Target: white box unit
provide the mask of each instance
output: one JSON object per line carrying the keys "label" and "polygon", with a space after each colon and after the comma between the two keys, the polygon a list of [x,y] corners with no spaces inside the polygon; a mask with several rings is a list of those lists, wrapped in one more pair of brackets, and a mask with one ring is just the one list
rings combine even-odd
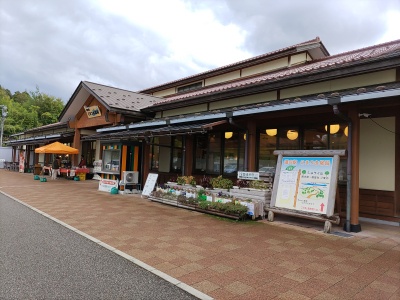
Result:
{"label": "white box unit", "polygon": [[139,172],[137,171],[123,171],[123,181],[124,185],[135,184],[137,184],[139,179]]}

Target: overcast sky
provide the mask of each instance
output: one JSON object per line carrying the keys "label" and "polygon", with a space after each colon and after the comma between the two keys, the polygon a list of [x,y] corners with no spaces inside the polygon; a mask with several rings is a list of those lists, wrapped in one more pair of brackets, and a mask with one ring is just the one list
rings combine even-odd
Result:
{"label": "overcast sky", "polygon": [[44,93],[57,97],[67,102],[81,81],[88,81],[136,91],[202,72],[319,37],[331,54],[335,54],[393,40],[400,39],[400,0],[100,0],[0,0],[0,85],[13,93],[17,91],[35,91],[37,86]]}

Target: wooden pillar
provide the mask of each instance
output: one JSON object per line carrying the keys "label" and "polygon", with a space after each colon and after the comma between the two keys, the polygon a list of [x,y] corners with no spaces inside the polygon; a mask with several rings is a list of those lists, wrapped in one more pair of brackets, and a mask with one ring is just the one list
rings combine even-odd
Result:
{"label": "wooden pillar", "polygon": [[357,109],[354,106],[349,112],[349,116],[352,122],[352,139],[351,143],[352,151],[351,163],[352,173],[351,177],[352,181],[351,188],[351,204],[350,227],[351,232],[361,232],[361,226],[359,223],[359,164],[360,142],[360,121]]}
{"label": "wooden pillar", "polygon": [[150,167],[151,155],[152,155],[150,151],[150,145],[146,143],[143,140],[143,159],[142,157],[143,162],[142,167],[143,165],[143,175],[142,180],[143,180],[142,184],[142,188],[146,181],[149,173]]}
{"label": "wooden pillar", "polygon": [[247,171],[254,172],[256,171],[256,147],[257,133],[256,122],[252,120],[248,122],[247,127],[248,132],[247,143]]}
{"label": "wooden pillar", "polygon": [[[395,205],[395,215],[396,217],[400,217],[400,134],[396,134],[395,137],[395,193],[394,197]],[[398,133],[400,132],[400,110],[398,109],[396,114],[395,115],[395,132]],[[400,75],[400,70],[399,72],[399,77]]]}
{"label": "wooden pillar", "polygon": [[[77,128],[75,128],[75,130],[73,142],[73,147],[81,151],[80,131],[78,128]],[[79,155],[73,155],[71,158],[71,164],[77,166],[79,163],[79,159],[80,159]]]}

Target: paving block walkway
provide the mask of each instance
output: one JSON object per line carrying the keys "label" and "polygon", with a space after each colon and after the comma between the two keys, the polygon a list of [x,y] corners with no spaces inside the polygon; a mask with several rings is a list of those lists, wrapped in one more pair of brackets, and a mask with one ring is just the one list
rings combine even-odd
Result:
{"label": "paving block walkway", "polygon": [[[34,180],[32,174],[24,174],[0,169],[0,191],[40,210],[126,253],[216,299],[400,299],[400,227],[362,222],[362,233],[353,233],[347,237],[323,233],[323,223],[296,222],[296,220],[276,217],[276,221],[271,223],[265,220],[244,222],[237,222],[152,202],[137,195],[114,195],[98,191],[98,181],[90,180],[77,182],[63,179],[45,182]],[[334,226],[332,230],[343,234],[342,228]]]}

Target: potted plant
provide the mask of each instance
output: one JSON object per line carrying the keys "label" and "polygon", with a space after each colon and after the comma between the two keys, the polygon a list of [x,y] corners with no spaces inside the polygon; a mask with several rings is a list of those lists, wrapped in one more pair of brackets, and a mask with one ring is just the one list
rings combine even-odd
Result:
{"label": "potted plant", "polygon": [[233,188],[233,184],[232,180],[225,178],[221,177],[223,176],[221,175],[217,177],[210,180],[212,181],[210,182],[214,190],[217,189],[222,189],[228,191]]}
{"label": "potted plant", "polygon": [[177,177],[176,182],[178,185],[184,185],[186,183],[186,179],[185,176],[179,176],[181,177]]}
{"label": "potted plant", "polygon": [[208,188],[212,188],[211,181],[210,177],[204,175],[202,179],[201,180],[200,184],[204,189]]}

